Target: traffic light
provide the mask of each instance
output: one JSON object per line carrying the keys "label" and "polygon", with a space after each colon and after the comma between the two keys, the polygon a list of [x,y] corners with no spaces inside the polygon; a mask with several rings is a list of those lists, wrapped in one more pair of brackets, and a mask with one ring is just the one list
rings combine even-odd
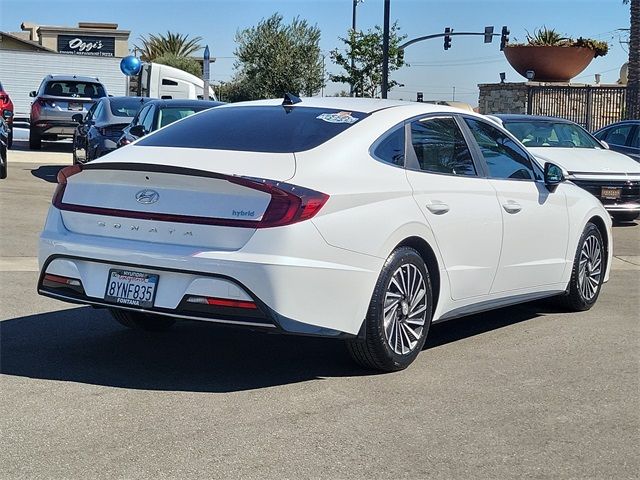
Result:
{"label": "traffic light", "polygon": [[507,26],[503,26],[502,29],[501,35],[500,50],[503,50],[506,45],[509,41],[509,36],[510,32]]}
{"label": "traffic light", "polygon": [[492,43],[493,37],[494,27],[492,26],[487,26],[485,27],[484,36],[484,43]]}
{"label": "traffic light", "polygon": [[451,34],[453,30],[449,27],[446,27],[444,33],[444,50],[448,50],[451,46],[451,38],[450,34]]}
{"label": "traffic light", "polygon": [[423,102],[423,92],[417,92],[417,100],[415,101],[419,102]]}

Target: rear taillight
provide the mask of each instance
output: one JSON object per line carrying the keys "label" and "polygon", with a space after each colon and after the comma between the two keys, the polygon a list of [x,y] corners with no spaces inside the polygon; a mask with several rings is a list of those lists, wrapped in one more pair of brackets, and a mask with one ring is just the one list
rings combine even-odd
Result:
{"label": "rear taillight", "polygon": [[76,174],[81,172],[83,168],[81,164],[76,164],[74,165],[65,167],[58,172],[57,176],[57,180],[58,184],[54,194],[52,202],[54,206],[58,208],[62,208],[62,199],[68,178]]}
{"label": "rear taillight", "polygon": [[316,215],[329,198],[329,195],[309,189],[281,182],[243,177],[230,177],[228,181],[270,194],[271,200],[261,220],[257,222],[256,228],[267,228],[287,225],[309,219]]}

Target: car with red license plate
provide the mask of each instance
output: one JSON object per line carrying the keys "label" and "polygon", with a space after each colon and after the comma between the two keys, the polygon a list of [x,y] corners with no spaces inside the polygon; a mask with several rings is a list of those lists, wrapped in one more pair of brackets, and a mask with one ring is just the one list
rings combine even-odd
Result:
{"label": "car with red license plate", "polygon": [[105,87],[97,78],[77,75],[48,75],[43,80],[37,91],[30,92],[30,96],[34,98],[31,108],[29,145],[32,150],[40,150],[42,140],[54,140],[73,137],[77,124],[72,118],[76,114],[85,115],[97,99],[108,96]]}

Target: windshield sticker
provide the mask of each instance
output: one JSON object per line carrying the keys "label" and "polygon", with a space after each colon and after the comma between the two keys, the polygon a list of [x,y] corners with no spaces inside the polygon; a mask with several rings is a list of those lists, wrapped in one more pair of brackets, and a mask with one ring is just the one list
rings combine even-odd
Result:
{"label": "windshield sticker", "polygon": [[324,113],[317,116],[316,118],[324,121],[330,123],[341,123],[352,124],[360,120],[352,115],[351,112],[342,111],[337,113]]}

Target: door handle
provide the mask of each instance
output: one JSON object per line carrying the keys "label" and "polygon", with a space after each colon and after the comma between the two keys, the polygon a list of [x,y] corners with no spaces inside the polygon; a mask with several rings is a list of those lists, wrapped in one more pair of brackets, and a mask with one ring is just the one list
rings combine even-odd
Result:
{"label": "door handle", "polygon": [[503,207],[506,212],[511,214],[515,214],[521,211],[522,210],[522,206],[518,203],[514,201],[510,200],[502,204]]}
{"label": "door handle", "polygon": [[436,215],[440,215],[444,214],[448,212],[450,208],[447,204],[441,202],[435,201],[437,202],[430,203],[426,205],[426,208],[432,213]]}

